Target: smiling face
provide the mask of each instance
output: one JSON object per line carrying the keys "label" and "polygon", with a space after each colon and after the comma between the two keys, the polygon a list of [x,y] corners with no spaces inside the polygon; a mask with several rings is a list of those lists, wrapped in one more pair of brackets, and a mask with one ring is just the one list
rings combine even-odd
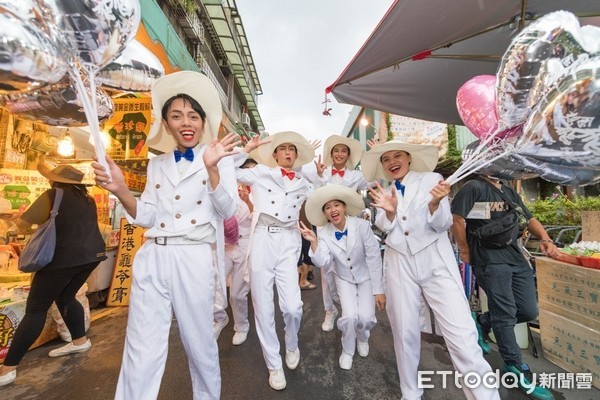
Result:
{"label": "smiling face", "polygon": [[204,127],[204,121],[201,115],[193,108],[191,103],[185,99],[181,98],[176,98],[170,104],[166,113],[166,117],[162,122],[166,129],[172,134],[176,141],[179,150],[184,152],[186,148],[195,147],[201,139]]}
{"label": "smiling face", "polygon": [[349,147],[343,144],[336,144],[331,151],[331,156],[334,168],[341,169],[345,168],[346,163],[350,155],[350,151]]}
{"label": "smiling face", "polygon": [[346,223],[346,211],[347,207],[345,203],[339,200],[332,200],[326,203],[325,203],[322,209],[328,221],[332,223],[339,230],[343,229]]}
{"label": "smiling face", "polygon": [[392,179],[397,180],[402,180],[407,173],[410,169],[411,156],[407,153],[403,151],[399,150],[394,150],[383,153],[380,159],[384,173]]}
{"label": "smiling face", "polygon": [[273,157],[274,157],[279,167],[287,169],[292,169],[294,163],[297,158],[297,150],[295,145],[289,143],[285,143],[276,147],[273,153]]}

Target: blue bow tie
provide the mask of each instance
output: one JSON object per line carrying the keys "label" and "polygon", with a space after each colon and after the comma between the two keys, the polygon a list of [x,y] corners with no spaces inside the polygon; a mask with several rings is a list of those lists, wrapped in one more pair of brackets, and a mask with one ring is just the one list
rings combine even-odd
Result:
{"label": "blue bow tie", "polygon": [[344,236],[347,236],[348,230],[347,232],[347,228],[346,230],[342,232],[336,231],[335,234],[336,239],[339,240]]}
{"label": "blue bow tie", "polygon": [[185,152],[182,152],[177,149],[175,149],[174,153],[175,161],[178,162],[180,161],[182,157],[191,162],[194,160],[194,153],[192,149],[193,148],[187,148]]}
{"label": "blue bow tie", "polygon": [[401,192],[402,196],[404,196],[405,186],[400,181],[396,180],[395,181],[395,186],[397,190]]}

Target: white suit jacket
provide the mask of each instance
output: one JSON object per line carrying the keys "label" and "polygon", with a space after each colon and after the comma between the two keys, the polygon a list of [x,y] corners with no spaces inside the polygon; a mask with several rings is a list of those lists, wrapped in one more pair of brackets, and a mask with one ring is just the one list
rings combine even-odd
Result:
{"label": "white suit jacket", "polygon": [[[426,200],[432,188],[436,186],[443,177],[436,173],[424,173],[409,171],[401,183],[405,185],[404,196],[397,190],[398,205],[394,221],[389,221],[384,211],[377,209],[375,224],[389,235],[385,238],[386,245],[401,253],[414,255],[422,251],[435,251],[439,253],[455,282],[462,288],[462,282],[459,272],[456,259],[448,235],[448,231],[452,224],[452,215],[450,211],[450,204],[447,197],[441,201],[437,210],[431,216]],[[421,304],[420,315],[421,331],[432,333],[429,307],[422,299]],[[395,185],[393,184],[385,190],[396,191]],[[427,268],[427,264],[419,267]]]}
{"label": "white suit jacket", "polygon": [[217,260],[221,277],[220,282],[224,285],[223,265],[224,257],[224,235],[223,220],[234,215],[239,200],[233,162],[230,158],[224,158],[219,161],[220,184],[215,188],[211,188],[207,171],[201,158],[207,146],[203,145],[194,149],[195,159],[180,179],[172,151],[150,159],[148,166],[146,187],[137,202],[136,218],[126,215],[129,222],[148,229],[144,235],[149,238],[164,236],[186,236],[193,233],[196,226],[210,223],[215,229],[217,241]]}
{"label": "white suit jacket", "polygon": [[313,186],[298,173],[287,188],[284,179],[289,179],[283,177],[279,167],[272,168],[261,164],[259,164],[253,168],[243,169],[236,168],[235,173],[238,181],[246,185],[251,186],[254,205],[253,219],[254,225],[260,214],[266,214],[275,218],[284,223],[296,221],[299,219],[299,214],[302,204],[308,195],[313,190]]}
{"label": "white suit jacket", "polygon": [[314,163],[310,163],[303,166],[301,171],[305,178],[308,180],[317,188],[330,184],[337,184],[345,186],[355,190],[360,190],[367,189],[370,185],[365,179],[361,171],[352,169],[344,168],[344,177],[340,177],[339,175],[332,175],[332,167],[328,166],[323,172],[323,177],[319,177]]}
{"label": "white suit jacket", "polygon": [[316,253],[310,250],[309,254],[314,264],[320,267],[328,266],[334,261],[334,272],[341,279],[355,284],[371,280],[373,294],[383,294],[383,270],[380,249],[369,222],[363,219],[352,217],[347,217],[346,227],[348,231],[345,249],[340,245],[340,241],[335,238],[336,228],[330,223],[317,229],[318,245]]}

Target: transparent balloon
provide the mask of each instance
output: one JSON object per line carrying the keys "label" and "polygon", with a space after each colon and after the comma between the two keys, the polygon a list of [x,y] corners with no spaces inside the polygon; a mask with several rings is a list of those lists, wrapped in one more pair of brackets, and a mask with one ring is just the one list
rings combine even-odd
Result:
{"label": "transparent balloon", "polygon": [[521,31],[512,42],[503,56],[497,72],[496,96],[497,100],[497,114],[501,124],[507,127],[511,127],[524,122],[527,118],[531,109],[542,96],[548,86],[562,74],[566,68],[582,55],[589,56],[584,47],[577,16],[565,11],[557,11],[544,16]]}
{"label": "transparent balloon", "polygon": [[[0,95],[0,105],[18,118],[37,122],[52,126],[83,126],[88,125],[85,113],[79,100],[74,86],[67,78],[58,83],[27,92],[13,93]],[[103,91],[98,90],[96,95],[99,120],[107,120],[113,114],[114,104],[109,95]]]}
{"label": "transparent balloon", "polygon": [[565,75],[552,85],[533,110],[524,126],[524,132],[521,138],[523,145],[518,153],[554,164],[575,167],[600,167],[600,55],[588,60],[579,60],[571,66]]}
{"label": "transparent balloon", "polygon": [[154,82],[159,78],[164,75],[164,68],[157,57],[149,50],[136,40],[134,38],[125,48],[120,56],[114,61],[98,72],[97,77],[101,84],[108,87],[126,91],[132,91],[141,92],[150,91]]}
{"label": "transparent balloon", "polygon": [[0,93],[27,91],[52,83],[58,82],[65,74],[68,67],[55,41],[42,30],[35,25],[19,19],[10,12],[2,12],[0,16]]}
{"label": "transparent balloon", "polygon": [[135,35],[139,26],[141,15],[139,0],[112,0],[108,1],[88,0],[41,0],[51,9],[58,13],[57,24],[66,42],[71,48],[81,63],[90,63],[101,69],[116,58]]}

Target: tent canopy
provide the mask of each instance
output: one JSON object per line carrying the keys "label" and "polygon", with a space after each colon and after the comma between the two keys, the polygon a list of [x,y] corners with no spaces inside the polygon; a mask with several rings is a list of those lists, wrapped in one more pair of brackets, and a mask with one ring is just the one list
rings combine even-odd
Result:
{"label": "tent canopy", "polygon": [[460,86],[474,76],[488,74],[495,75],[501,59],[514,37],[526,23],[553,11],[566,10],[578,16],[582,26],[590,24],[600,26],[600,1],[596,0],[454,0],[450,1],[420,0],[396,0],[361,49],[335,82],[326,89],[340,102],[405,116],[446,123],[463,124],[456,109],[456,93]]}

